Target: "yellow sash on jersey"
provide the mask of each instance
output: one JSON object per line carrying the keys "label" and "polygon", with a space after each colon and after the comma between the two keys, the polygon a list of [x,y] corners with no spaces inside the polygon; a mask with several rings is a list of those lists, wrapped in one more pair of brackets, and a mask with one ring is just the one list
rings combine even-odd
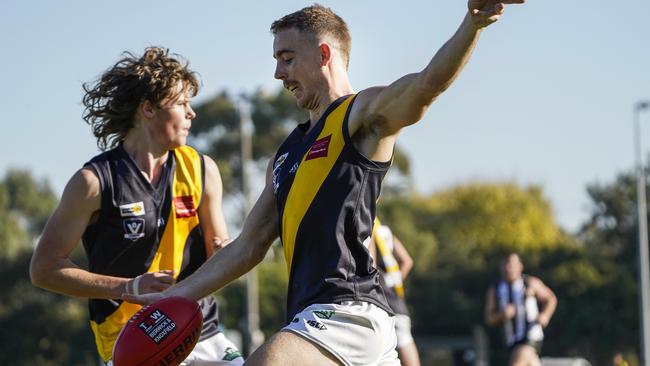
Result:
{"label": "yellow sash on jersey", "polygon": [[[386,281],[388,285],[394,288],[396,293],[400,298],[404,298],[404,292],[402,278],[399,265],[392,252],[387,241],[393,241],[392,233],[386,226],[386,235],[382,235],[380,232],[381,223],[378,218],[375,218],[372,235],[379,253],[381,255],[386,271],[386,276],[389,280]],[[390,235],[390,238],[385,236]]]}
{"label": "yellow sash on jersey", "polygon": [[[201,157],[193,148],[185,146],[174,150],[176,164],[172,187],[172,201],[164,232],[152,262],[147,272],[156,272],[162,270],[173,270],[175,278],[179,275],[183,258],[183,253],[187,238],[193,229],[199,224],[198,209],[202,193],[202,172]],[[98,351],[102,359],[106,362],[112,358],[112,350],[117,337],[123,326],[134,313],[139,310],[141,306],[123,301],[117,309],[100,324],[90,320]]]}
{"label": "yellow sash on jersey", "polygon": [[348,98],[333,110],[329,114],[324,122],[324,127],[315,141],[331,136],[327,150],[327,156],[305,161],[310,150],[306,151],[298,168],[284,206],[282,221],[282,242],[288,271],[290,274],[297,233],[303,218],[321,186],[333,167],[345,145],[342,126],[348,107],[354,96]]}

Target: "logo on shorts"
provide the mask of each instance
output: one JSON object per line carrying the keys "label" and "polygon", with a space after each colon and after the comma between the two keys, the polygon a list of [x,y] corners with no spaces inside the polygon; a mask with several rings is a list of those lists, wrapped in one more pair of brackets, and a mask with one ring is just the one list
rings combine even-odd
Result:
{"label": "logo on shorts", "polygon": [[320,330],[327,330],[326,326],[323,324],[315,320],[306,320],[307,324],[311,326]]}
{"label": "logo on shorts", "polygon": [[120,212],[121,217],[130,217],[141,216],[145,215],[145,210],[144,205],[142,201],[138,202],[137,202],[121,205],[119,206]]}
{"label": "logo on shorts", "polygon": [[312,312],[315,316],[321,319],[330,319],[335,313],[335,311],[333,310],[316,310]]}
{"label": "logo on shorts", "polygon": [[137,326],[157,344],[161,342],[176,329],[176,324],[166,315],[157,308]]}
{"label": "logo on shorts", "polygon": [[297,317],[293,319],[292,322],[293,323],[298,323],[299,321],[299,317],[298,319]]}
{"label": "logo on shorts", "polygon": [[227,347],[225,350],[225,355],[222,360],[229,361],[231,361],[237,358],[243,357],[242,356],[242,354],[236,349],[231,347]]}
{"label": "logo on shorts", "polygon": [[309,151],[305,159],[305,161],[309,160],[323,157],[327,157],[329,145],[331,140],[331,134],[318,140],[314,142]]}
{"label": "logo on shorts", "polygon": [[144,218],[131,218],[127,219],[123,219],[124,238],[134,241],[138,240],[140,238],[144,237],[144,230],[145,222]]}
{"label": "logo on shorts", "polygon": [[173,198],[173,202],[176,214],[177,217],[182,218],[196,216],[196,206],[195,208],[193,197],[188,195],[189,196],[178,196]]}

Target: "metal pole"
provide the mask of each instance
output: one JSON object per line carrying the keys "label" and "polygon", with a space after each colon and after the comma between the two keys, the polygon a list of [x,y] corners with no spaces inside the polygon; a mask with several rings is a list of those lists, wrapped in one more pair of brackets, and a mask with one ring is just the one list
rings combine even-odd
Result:
{"label": "metal pole", "polygon": [[[259,328],[259,295],[257,269],[253,268],[246,274],[246,322],[245,347],[248,355],[252,354],[263,342],[264,338],[263,334]],[[245,218],[253,205],[250,186],[250,162],[252,158],[252,123],[249,104],[244,101],[240,101],[239,105],[240,123],[241,148],[242,182],[242,192],[244,197],[243,216]]]}
{"label": "metal pole", "polygon": [[648,366],[650,362],[648,352],[650,352],[650,307],[649,286],[650,276],[648,254],[648,236],[647,221],[646,190],[645,171],[643,161],[641,143],[640,111],[650,108],[650,101],[636,103],[634,110],[635,140],[637,171],[637,201],[638,217],[639,239],[638,243],[639,247],[639,289],[640,295],[639,300],[641,327],[640,333],[641,339],[641,364]]}

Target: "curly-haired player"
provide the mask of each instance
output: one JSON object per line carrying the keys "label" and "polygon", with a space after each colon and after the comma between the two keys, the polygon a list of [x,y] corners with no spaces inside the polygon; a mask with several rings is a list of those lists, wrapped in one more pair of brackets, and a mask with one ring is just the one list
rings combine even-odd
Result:
{"label": "curly-haired player", "polygon": [[[200,88],[197,76],[178,57],[159,47],[146,48],[141,58],[128,53],[94,83],[84,85],[84,120],[91,126],[99,147],[105,152],[93,158],[72,176],[63,193],[62,199],[46,225],[32,258],[30,273],[34,285],[56,292],[89,299],[90,319],[99,355],[106,364],[111,363],[113,345],[123,325],[141,306],[120,300],[122,293],[141,294],[161,291],[190,275],[227,240],[228,234],[222,211],[222,183],[218,169],[213,160],[185,145],[194,114],[189,102]],[[238,350],[218,329],[217,307],[213,297],[208,296],[199,300],[204,316],[204,327],[201,340],[184,364],[217,365],[239,365],[244,362]],[[81,240],[86,251],[89,269],[82,269],[70,260],[70,254]]]}

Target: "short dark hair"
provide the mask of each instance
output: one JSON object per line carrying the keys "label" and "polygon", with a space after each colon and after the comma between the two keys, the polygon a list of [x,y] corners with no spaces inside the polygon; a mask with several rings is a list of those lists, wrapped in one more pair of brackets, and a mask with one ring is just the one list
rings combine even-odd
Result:
{"label": "short dark hair", "polygon": [[329,8],[318,4],[314,4],[293,13],[287,15],[273,22],[270,29],[274,35],[283,30],[295,28],[302,32],[310,33],[316,36],[331,35],[338,42],[346,64],[346,69],[349,65],[349,60],[351,48],[351,37],[347,25],[344,20]]}
{"label": "short dark hair", "polygon": [[147,47],[140,58],[129,52],[125,52],[122,59],[104,73],[93,83],[84,83],[83,87],[85,94],[82,101],[85,108],[83,118],[91,127],[94,135],[97,139],[97,145],[102,150],[115,147],[123,139],[134,124],[133,118],[140,103],[146,100],[157,106],[166,99],[175,96],[177,86],[182,82],[183,88],[182,93],[187,93],[193,96],[197,94],[200,87],[198,78],[194,72],[189,69],[187,62],[183,63],[178,55],[170,55],[168,49],[157,47]]}

